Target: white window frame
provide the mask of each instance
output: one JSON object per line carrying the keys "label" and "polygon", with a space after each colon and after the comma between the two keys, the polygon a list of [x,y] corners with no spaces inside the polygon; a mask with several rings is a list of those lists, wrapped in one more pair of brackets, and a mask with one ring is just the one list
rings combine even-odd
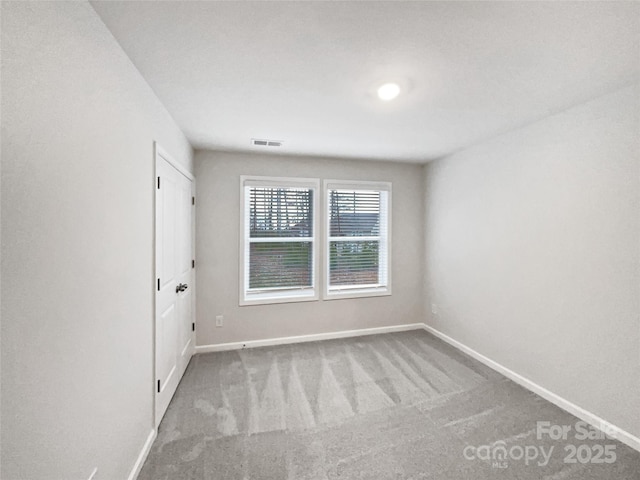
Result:
{"label": "white window frame", "polygon": [[[320,180],[311,178],[270,177],[266,176],[250,176],[242,175],[240,179],[240,201],[239,276],[239,306],[312,301],[316,301],[320,298],[317,278],[317,274],[321,249],[319,245],[321,205],[320,200]],[[308,188],[313,190],[313,237],[296,237],[295,241],[308,241],[312,243],[312,270],[311,274],[312,286],[307,288],[288,288],[269,290],[265,289],[259,292],[249,292],[249,249],[251,241],[249,237],[249,206],[246,201],[245,187],[257,187],[286,188]],[[269,238],[270,241],[282,241],[282,238]],[[263,238],[256,241],[265,241]]]}
{"label": "white window frame", "polygon": [[[392,295],[392,189],[392,182],[366,181],[336,180],[323,180],[323,203],[324,227],[323,236],[324,240],[323,283],[323,299],[327,300],[382,296]],[[330,234],[330,190],[351,190],[361,190],[381,191],[388,192],[386,196],[386,209],[381,203],[381,221],[386,218],[387,225],[385,243],[382,235],[375,237],[381,241],[381,247],[386,248],[387,267],[386,272],[386,280],[383,284],[368,286],[343,286],[331,289],[329,285],[330,275],[330,243],[335,239]],[[374,237],[352,237],[353,240],[361,241],[373,238]],[[334,237],[343,241],[346,237]]]}

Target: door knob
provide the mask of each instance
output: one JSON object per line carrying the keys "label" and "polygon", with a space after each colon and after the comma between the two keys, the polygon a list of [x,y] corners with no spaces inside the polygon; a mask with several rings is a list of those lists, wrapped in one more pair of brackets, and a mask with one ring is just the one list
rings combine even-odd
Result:
{"label": "door knob", "polygon": [[176,287],[176,293],[184,291],[188,288],[188,285],[186,284],[182,284],[182,283],[177,286]]}

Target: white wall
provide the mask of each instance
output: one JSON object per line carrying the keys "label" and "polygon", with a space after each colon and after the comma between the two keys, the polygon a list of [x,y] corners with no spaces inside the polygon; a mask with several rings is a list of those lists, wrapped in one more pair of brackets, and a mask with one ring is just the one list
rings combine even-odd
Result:
{"label": "white wall", "polygon": [[[423,215],[421,166],[396,163],[308,158],[198,151],[196,157],[197,197],[196,205],[197,297],[197,345],[206,345],[240,341],[322,333],[421,322],[423,317],[422,304]],[[239,307],[238,279],[239,275],[240,175],[259,175],[337,179],[391,181],[393,185],[392,212],[392,296]],[[224,315],[224,327],[215,328],[215,315]]]}
{"label": "white wall", "polygon": [[190,145],[88,3],[80,2],[2,2],[2,395],[2,479],[86,480],[95,466],[99,467],[97,479],[125,480],[152,428],[153,368],[153,257],[154,139],[190,169],[193,156]]}
{"label": "white wall", "polygon": [[427,313],[435,302],[439,314],[428,314],[427,323],[466,345],[638,437],[640,434],[640,183],[640,89],[637,84],[599,98],[425,166]]}

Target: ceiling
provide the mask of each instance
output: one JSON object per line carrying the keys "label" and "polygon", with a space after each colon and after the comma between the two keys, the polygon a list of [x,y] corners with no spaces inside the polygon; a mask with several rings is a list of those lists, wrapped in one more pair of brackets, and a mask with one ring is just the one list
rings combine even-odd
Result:
{"label": "ceiling", "polygon": [[[196,149],[234,150],[424,162],[443,156],[568,107],[640,80],[640,2],[589,2],[203,2],[93,1],[92,5]],[[404,88],[397,100],[384,103],[375,96],[376,86],[394,80]],[[250,142],[252,138],[284,141],[283,147],[253,147]]]}

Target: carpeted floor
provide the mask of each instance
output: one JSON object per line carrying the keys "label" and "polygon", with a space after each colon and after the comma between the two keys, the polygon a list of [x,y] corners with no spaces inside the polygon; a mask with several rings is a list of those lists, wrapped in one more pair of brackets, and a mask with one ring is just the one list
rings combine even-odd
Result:
{"label": "carpeted floor", "polygon": [[[524,389],[423,331],[416,331],[194,356],[159,429],[158,435],[138,480],[206,479],[211,480],[278,480],[425,479],[452,480],[513,479],[638,480],[640,476],[640,454],[613,439],[580,439],[578,419]],[[565,440],[554,440],[536,426],[538,421],[571,428]]]}

